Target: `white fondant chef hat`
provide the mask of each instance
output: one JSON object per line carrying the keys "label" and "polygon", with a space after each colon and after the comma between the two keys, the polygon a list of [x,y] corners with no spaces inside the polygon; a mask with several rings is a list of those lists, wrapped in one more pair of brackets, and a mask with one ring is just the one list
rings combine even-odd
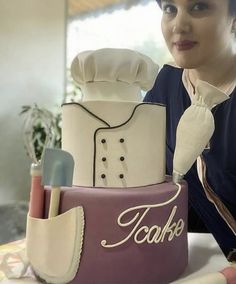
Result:
{"label": "white fondant chef hat", "polygon": [[140,93],[141,89],[146,91],[152,88],[158,71],[158,65],[152,61],[152,59],[147,56],[135,51],[127,49],[104,48],[104,49],[89,51],[85,51],[78,54],[74,59],[71,66],[71,74],[73,78],[81,88],[83,95],[83,100],[99,100],[130,101],[138,101],[142,100]]}

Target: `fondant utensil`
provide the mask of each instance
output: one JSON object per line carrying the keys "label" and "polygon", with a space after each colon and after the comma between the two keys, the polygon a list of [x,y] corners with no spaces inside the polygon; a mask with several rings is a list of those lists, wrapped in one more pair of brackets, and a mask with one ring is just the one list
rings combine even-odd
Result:
{"label": "fondant utensil", "polygon": [[43,218],[44,195],[44,188],[41,184],[42,180],[42,176],[41,167],[40,163],[32,163],[31,168],[31,188],[30,197],[29,210],[29,214],[31,217],[38,218]]}
{"label": "fondant utensil", "polygon": [[230,284],[235,284],[236,282],[236,269],[235,265],[233,265],[228,267],[227,267],[219,272],[211,273],[197,277],[198,278],[190,279],[182,282],[180,283],[187,284]]}
{"label": "fondant utensil", "polygon": [[55,217],[58,213],[60,198],[60,186],[72,186],[73,173],[74,167],[74,162],[73,158],[70,153],[59,149],[46,148],[45,151],[42,163],[42,181],[43,185],[47,185],[51,186],[51,195],[50,202],[48,218]]}
{"label": "fondant utensil", "polygon": [[234,283],[228,282],[227,281],[227,280],[223,274],[219,272],[214,272],[216,273],[210,273],[202,276],[196,277],[198,278],[191,279],[181,282],[183,284],[226,284],[230,283],[232,284]]}

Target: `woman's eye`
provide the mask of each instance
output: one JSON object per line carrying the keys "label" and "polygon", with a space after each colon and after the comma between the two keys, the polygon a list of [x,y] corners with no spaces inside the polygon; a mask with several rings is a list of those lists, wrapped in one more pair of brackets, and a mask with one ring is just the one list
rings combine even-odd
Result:
{"label": "woman's eye", "polygon": [[191,9],[192,11],[196,11],[196,12],[200,11],[204,11],[208,9],[210,7],[205,3],[199,2],[201,3],[197,3],[194,5],[193,6]]}
{"label": "woman's eye", "polygon": [[173,5],[168,4],[164,4],[162,7],[163,12],[167,14],[171,14],[176,13],[177,10],[175,6]]}

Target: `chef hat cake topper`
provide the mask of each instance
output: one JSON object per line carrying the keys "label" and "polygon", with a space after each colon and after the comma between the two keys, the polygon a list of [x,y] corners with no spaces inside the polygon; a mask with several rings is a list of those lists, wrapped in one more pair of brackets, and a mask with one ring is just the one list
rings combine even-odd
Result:
{"label": "chef hat cake topper", "polygon": [[173,182],[179,182],[191,167],[196,160],[198,156],[202,153],[204,149],[207,145],[214,131],[214,118],[211,112],[212,107],[230,98],[224,93],[215,87],[204,81],[198,80],[196,84],[196,93],[191,97],[192,103],[189,108],[187,108],[181,117],[177,127],[176,136],[176,145],[174,154],[173,165]]}
{"label": "chef hat cake topper", "polygon": [[116,101],[142,101],[141,90],[147,91],[147,90],[151,89],[154,84],[158,71],[159,67],[152,59],[145,55],[133,50],[112,48],[104,48],[102,49],[85,51],[78,54],[71,63],[71,76],[81,89],[83,96],[82,100],[85,101],[93,100]]}

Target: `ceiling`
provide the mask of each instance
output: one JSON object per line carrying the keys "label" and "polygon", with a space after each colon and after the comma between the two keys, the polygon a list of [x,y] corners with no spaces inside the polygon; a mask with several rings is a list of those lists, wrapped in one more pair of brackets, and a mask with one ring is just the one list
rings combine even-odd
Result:
{"label": "ceiling", "polygon": [[68,15],[69,17],[73,17],[79,15],[88,13],[106,8],[119,4],[125,4],[126,7],[129,7],[142,1],[138,0],[68,0]]}

